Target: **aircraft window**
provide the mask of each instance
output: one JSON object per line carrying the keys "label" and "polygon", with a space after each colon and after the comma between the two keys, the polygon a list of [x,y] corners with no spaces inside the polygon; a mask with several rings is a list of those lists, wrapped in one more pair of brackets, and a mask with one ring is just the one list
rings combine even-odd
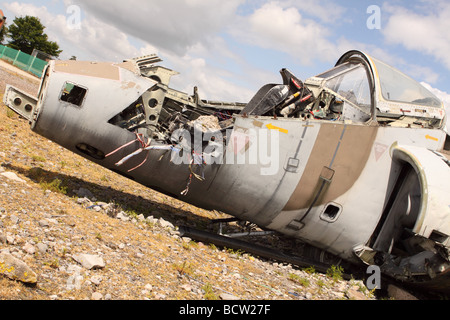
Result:
{"label": "aircraft window", "polygon": [[433,107],[441,108],[442,104],[439,99],[419,83],[406,75],[386,64],[373,58],[378,72],[383,98],[387,100],[416,104]]}
{"label": "aircraft window", "polygon": [[336,75],[329,78],[326,82],[325,86],[332,91],[335,92],[344,98],[358,106],[366,113],[370,115],[371,103],[371,95],[369,83],[365,67],[361,64],[360,64],[351,69],[347,68],[346,72],[341,72]]}
{"label": "aircraft window", "polygon": [[82,104],[85,98],[87,91],[87,89],[81,87],[75,84],[68,82],[66,82],[62,90],[60,98],[61,101],[64,101],[80,107],[81,107]]}

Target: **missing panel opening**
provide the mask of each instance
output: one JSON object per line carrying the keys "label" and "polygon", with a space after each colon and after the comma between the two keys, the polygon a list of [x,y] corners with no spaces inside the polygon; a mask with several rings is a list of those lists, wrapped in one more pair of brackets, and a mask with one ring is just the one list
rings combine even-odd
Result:
{"label": "missing panel opening", "polygon": [[146,125],[145,116],[145,112],[141,97],[137,100],[128,107],[108,121],[109,123],[120,127],[128,130],[132,132],[137,129]]}
{"label": "missing panel opening", "polygon": [[87,91],[87,89],[70,82],[66,82],[63,87],[60,98],[61,101],[67,102],[76,106],[81,107],[85,99]]}
{"label": "missing panel opening", "polygon": [[436,230],[432,230],[434,231],[430,234],[429,239],[430,239],[436,242],[444,243],[448,239],[448,235],[445,234]]}
{"label": "missing panel opening", "polygon": [[342,206],[336,203],[330,203],[326,205],[320,216],[321,219],[326,221],[329,222],[335,222],[338,218],[342,210]]}
{"label": "missing panel opening", "polygon": [[105,153],[102,151],[92,146],[85,143],[81,143],[76,145],[77,150],[95,159],[99,160],[103,160],[105,157]]}

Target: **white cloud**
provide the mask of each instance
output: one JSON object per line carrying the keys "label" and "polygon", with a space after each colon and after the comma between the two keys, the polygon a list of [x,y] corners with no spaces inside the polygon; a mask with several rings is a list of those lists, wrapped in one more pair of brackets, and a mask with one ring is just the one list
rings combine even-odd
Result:
{"label": "white cloud", "polygon": [[[192,93],[194,85],[198,87],[201,99],[246,102],[251,98],[254,92],[252,87],[254,78],[244,85],[236,85],[236,78],[242,77],[238,70],[228,71],[226,66],[235,65],[245,66],[245,62],[235,53],[230,49],[225,41],[219,34],[231,24],[236,16],[236,9],[244,0],[233,0],[229,1],[213,0],[206,1],[198,0],[145,1],[139,0],[132,0],[125,2],[113,2],[104,0],[94,1],[76,0],[76,4],[80,5],[88,21],[95,18],[99,29],[115,28],[117,32],[132,36],[154,48],[164,60],[163,64],[181,74],[172,78],[171,86],[186,93]],[[126,39],[114,39],[117,46],[117,52],[121,52],[120,47],[128,45]],[[139,48],[145,55],[156,51],[145,52],[144,48]]]}
{"label": "white cloud", "polygon": [[[180,72],[180,75],[173,77],[171,81],[171,87],[189,94],[193,94],[193,87],[197,86],[199,91],[200,99],[217,100],[233,102],[248,102],[255,92],[247,85],[239,85],[235,80],[239,77],[235,73],[227,70],[220,66],[214,66],[206,62],[207,54],[201,58],[195,54],[191,55],[190,53],[182,56],[166,51],[163,55],[164,60],[168,62],[168,66],[176,71]],[[194,50],[196,54],[204,49],[199,48]]]}
{"label": "white cloud", "polygon": [[17,16],[26,15],[37,16],[46,27],[45,31],[48,35],[50,40],[58,43],[63,51],[60,58],[67,59],[74,55],[81,59],[97,60],[116,61],[122,61],[123,59],[142,55],[143,51],[151,50],[156,50],[148,44],[143,44],[141,48],[136,47],[132,45],[128,36],[114,26],[106,24],[90,16],[81,21],[80,29],[73,29],[68,22],[69,15],[60,14],[56,15],[49,12],[47,8],[43,6],[39,7],[31,4],[14,2],[6,4],[6,8]]}
{"label": "white cloud", "polygon": [[108,24],[114,25],[128,34],[141,40],[152,44],[162,49],[173,51],[180,55],[185,54],[190,47],[200,43],[207,43],[210,37],[221,31],[224,27],[232,22],[237,8],[245,0],[210,0],[206,1],[196,0],[172,0],[168,1],[152,0],[134,0],[120,1],[98,0],[76,0],[75,4],[79,5],[87,14],[91,14]]}
{"label": "white cloud", "polygon": [[428,6],[420,7],[423,9],[419,11],[386,4],[383,7],[383,12],[390,14],[387,22],[381,31],[389,44],[400,44],[409,50],[415,50],[433,57],[445,65],[445,67],[450,70],[450,34],[447,30],[450,30],[450,2],[438,1],[433,3],[428,3]]}
{"label": "white cloud", "polygon": [[342,20],[347,9],[339,5],[335,1],[321,0],[304,0],[300,1],[296,0],[286,0],[277,2],[285,8],[290,7],[295,7],[301,12],[307,13],[309,15],[321,21],[321,23],[330,24],[330,23],[334,24],[338,23]]}
{"label": "white cloud", "polygon": [[244,42],[264,48],[284,52],[294,57],[303,64],[311,64],[315,59],[323,61],[332,61],[336,59],[336,46],[326,38],[330,35],[329,29],[315,21],[304,17],[297,8],[293,6],[287,7],[287,3],[273,2],[269,2],[253,12],[250,16],[241,18],[231,31],[234,36]]}
{"label": "white cloud", "polygon": [[[300,2],[296,0],[269,1],[265,0],[172,0],[168,1],[148,0],[109,1],[105,0],[48,0],[43,2],[55,1],[60,10],[74,4],[80,8],[82,16],[80,29],[69,28],[70,16],[66,11],[55,14],[55,8],[20,2],[4,3],[5,8],[16,15],[37,15],[46,27],[46,32],[52,41],[57,41],[63,50],[62,59],[68,59],[74,54],[78,59],[116,61],[153,53],[159,54],[164,60],[164,65],[181,73],[172,80],[172,86],[184,92],[192,92],[193,86],[197,86],[203,99],[247,102],[259,87],[269,82],[280,81],[279,74],[273,70],[272,56],[293,58],[289,62],[312,66],[322,61],[331,67],[340,55],[349,50],[360,49],[394,66],[399,67],[415,78],[435,85],[439,78],[438,74],[428,67],[420,66],[420,62],[410,62],[398,55],[391,54],[387,47],[352,40],[346,33],[335,35],[334,26],[349,18],[343,14],[347,11],[333,0],[304,0]],[[397,30],[394,23],[405,14],[410,14],[409,10],[386,5],[383,9],[390,13],[388,24],[383,26],[383,32],[396,31],[390,35],[389,41],[397,41],[402,30]],[[265,57],[265,48],[271,53],[267,62],[270,67],[257,68],[255,63],[244,58],[235,40],[245,43],[245,47],[260,58]],[[445,13],[434,13],[439,17]]]}
{"label": "white cloud", "polygon": [[[45,32],[49,35],[50,40],[57,42],[63,50],[60,59],[67,59],[74,55],[80,60],[121,61],[125,59],[155,53],[159,54],[166,61],[162,64],[177,71],[181,74],[173,78],[172,86],[187,93],[191,93],[194,86],[198,86],[202,99],[247,102],[253,94],[253,89],[235,84],[233,79],[235,75],[219,67],[221,63],[225,64],[230,61],[244,64],[226,45],[223,39],[213,34],[211,29],[207,38],[203,38],[200,28],[209,29],[201,21],[201,16],[205,14],[210,23],[219,29],[219,23],[213,20],[212,10],[216,1],[211,1],[210,5],[205,6],[203,1],[193,0],[184,0],[184,8],[199,9],[199,12],[184,12],[188,20],[197,19],[197,27],[192,26],[190,31],[181,29],[177,31],[174,25],[171,30],[165,30],[165,36],[159,35],[168,46],[160,46],[158,41],[153,42],[151,35],[156,30],[150,31],[146,36],[150,41],[143,41],[133,38],[126,30],[129,26],[114,20],[116,16],[110,16],[107,20],[98,18],[108,12],[82,11],[83,16],[79,29],[73,29],[68,24],[69,14],[53,14],[44,6],[39,7],[32,4],[15,2],[6,4],[6,8],[16,16],[25,15],[38,16],[46,28]],[[123,13],[130,24],[135,26],[139,25],[139,30],[131,33],[134,37],[146,32],[151,24],[142,23],[142,19],[130,18],[136,13],[139,17],[140,11],[139,6],[130,11],[123,7],[114,7],[118,2],[108,2],[107,9]],[[179,24],[182,17],[180,10],[174,10],[174,15],[180,15],[179,19],[170,16],[170,3],[175,7],[175,1],[159,2],[154,6],[147,6],[160,13],[158,18],[161,23],[170,18]],[[181,36],[197,32],[201,35],[188,38],[183,45],[177,42]],[[208,58],[218,61],[215,68],[207,62]],[[177,53],[172,44],[181,48],[184,54]],[[65,0],[64,5],[69,6],[74,2]],[[169,16],[162,14],[162,11],[169,12]],[[225,5],[220,2],[225,9],[231,4]],[[206,8],[211,10],[207,15]],[[127,2],[127,7],[132,6]],[[185,21],[186,26],[190,22]]]}

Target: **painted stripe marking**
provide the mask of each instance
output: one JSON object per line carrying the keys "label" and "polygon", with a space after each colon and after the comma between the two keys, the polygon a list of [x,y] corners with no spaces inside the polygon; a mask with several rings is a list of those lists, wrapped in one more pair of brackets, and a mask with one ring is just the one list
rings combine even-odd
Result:
{"label": "painted stripe marking", "polygon": [[286,129],[281,128],[277,127],[272,124],[267,124],[266,127],[270,130],[277,130],[283,133],[288,134],[288,130]]}
{"label": "painted stripe marking", "polygon": [[426,139],[436,141],[436,142],[440,140],[439,139],[435,137],[428,135],[425,136]]}

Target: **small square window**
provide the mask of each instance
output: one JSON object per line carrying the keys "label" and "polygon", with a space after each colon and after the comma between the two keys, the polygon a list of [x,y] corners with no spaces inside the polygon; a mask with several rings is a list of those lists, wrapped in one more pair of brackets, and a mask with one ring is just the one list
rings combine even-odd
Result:
{"label": "small square window", "polygon": [[336,221],[342,211],[342,206],[338,204],[334,203],[330,203],[325,206],[325,207],[320,216],[321,219],[331,223]]}
{"label": "small square window", "polygon": [[84,88],[72,83],[68,82],[66,82],[61,93],[60,100],[66,102],[70,103],[77,106],[81,107],[82,104],[85,98],[87,91],[88,90]]}

